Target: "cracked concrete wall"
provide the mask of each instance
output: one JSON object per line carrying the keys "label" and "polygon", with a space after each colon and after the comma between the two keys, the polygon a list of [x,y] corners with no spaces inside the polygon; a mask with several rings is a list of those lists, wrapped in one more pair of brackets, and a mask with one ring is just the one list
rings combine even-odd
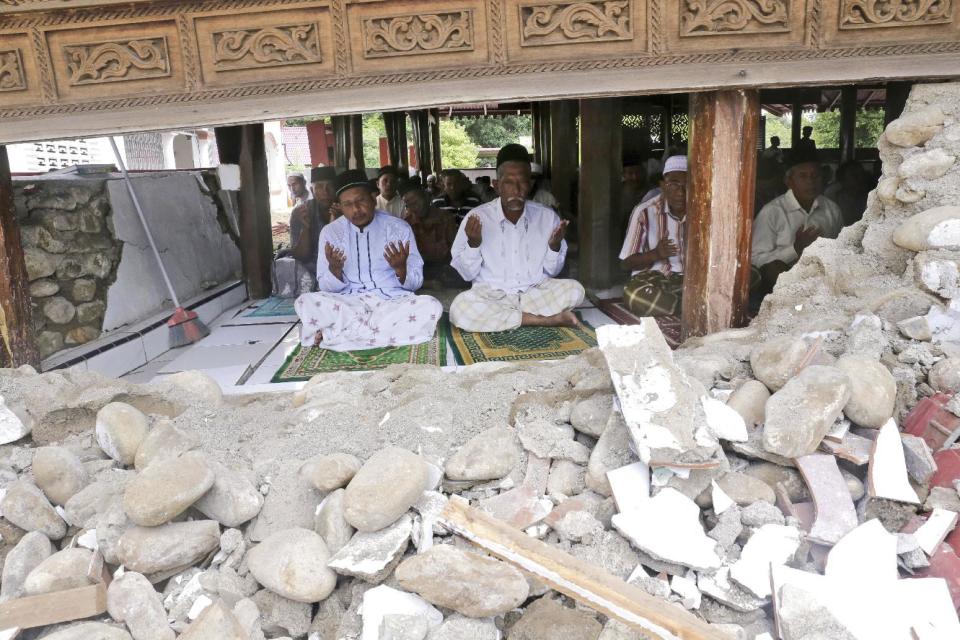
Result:
{"label": "cracked concrete wall", "polygon": [[[240,276],[241,270],[240,252],[234,241],[224,231],[214,199],[199,172],[162,172],[133,176],[134,187],[176,292],[182,303],[206,290]],[[108,331],[171,307],[172,303],[123,180],[115,179],[107,182],[107,191],[113,212],[113,224],[116,238],[124,244],[115,280],[109,289],[103,329]]]}

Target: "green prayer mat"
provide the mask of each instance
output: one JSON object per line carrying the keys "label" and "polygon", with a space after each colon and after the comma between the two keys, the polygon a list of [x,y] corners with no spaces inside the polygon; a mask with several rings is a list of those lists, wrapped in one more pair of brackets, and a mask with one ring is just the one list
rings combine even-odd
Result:
{"label": "green prayer mat", "polygon": [[287,298],[271,297],[266,300],[255,309],[242,315],[242,317],[276,317],[297,316],[296,312],[294,308],[295,298]]}
{"label": "green prayer mat", "polygon": [[274,375],[271,383],[306,381],[318,374],[337,371],[367,371],[381,369],[393,364],[424,364],[438,366],[446,366],[447,338],[447,316],[443,314],[433,338],[428,342],[415,345],[388,347],[342,352],[333,351],[317,347],[304,348],[299,344]]}
{"label": "green prayer mat", "polygon": [[464,365],[490,361],[510,361],[549,360],[562,359],[597,346],[595,331],[585,322],[582,328],[550,327],[522,327],[507,331],[483,333],[464,332],[450,323],[450,342],[458,363]]}

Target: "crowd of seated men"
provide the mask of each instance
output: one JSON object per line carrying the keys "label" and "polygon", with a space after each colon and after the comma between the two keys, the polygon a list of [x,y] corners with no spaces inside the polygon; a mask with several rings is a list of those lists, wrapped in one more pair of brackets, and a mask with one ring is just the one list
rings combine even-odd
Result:
{"label": "crowd of seated men", "polygon": [[[555,202],[523,145],[504,146],[497,155],[496,180],[471,184],[461,171],[447,170],[436,180],[403,179],[393,167],[383,167],[373,182],[359,169],[337,174],[328,166],[312,169],[310,191],[293,179],[290,192],[302,195],[291,215],[291,254],[310,282],[294,305],[302,322],[301,343],[341,351],[429,341],[444,310],[436,298],[417,294],[426,273],[446,286],[468,287],[449,305],[450,322],[468,332],[495,332],[526,326],[576,326],[580,323],[573,311],[586,295],[583,286],[575,280],[559,278],[567,255],[566,221],[555,212]],[[775,145],[759,158],[758,198],[765,199],[754,220],[752,245],[753,291],[769,292],[780,273],[790,268],[810,244],[819,237],[835,238],[844,224],[861,215],[857,168],[843,166],[832,198],[824,194],[824,172],[815,150],[803,146],[786,155]],[[630,276],[624,288],[624,304],[636,316],[669,316],[681,313],[687,227],[686,222],[687,188],[691,168],[685,155],[675,152],[656,166],[656,180],[648,182],[649,162],[625,162],[622,197],[626,203],[618,231],[624,237],[619,259]],[[766,167],[776,162],[783,186],[779,191],[770,183]]]}

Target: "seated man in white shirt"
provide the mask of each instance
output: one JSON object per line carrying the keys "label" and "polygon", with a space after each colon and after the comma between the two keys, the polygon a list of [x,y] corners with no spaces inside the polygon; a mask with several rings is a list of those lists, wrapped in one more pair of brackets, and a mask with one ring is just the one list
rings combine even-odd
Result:
{"label": "seated man in white shirt", "polygon": [[413,295],[423,282],[423,261],[418,251],[411,226],[403,221],[375,208],[376,189],[369,183],[363,171],[349,170],[338,176],[336,195],[343,214],[320,231],[317,267],[318,292],[301,295],[294,305],[301,322],[301,343],[303,347],[317,346],[336,351],[345,351],[422,343],[431,339],[443,310],[440,302],[432,297]]}
{"label": "seated man in white shirt", "polygon": [[631,270],[633,276],[624,287],[624,303],[631,312],[639,316],[656,316],[677,315],[681,310],[686,239],[685,211],[688,165],[687,156],[679,155],[666,159],[661,185],[662,193],[636,206],[631,215],[625,240],[619,257],[624,268]]}
{"label": "seated man in white shirt", "polygon": [[400,176],[397,170],[391,165],[387,165],[379,169],[377,185],[380,192],[377,196],[376,201],[377,209],[398,218],[402,217],[404,202],[398,190],[400,185]]}
{"label": "seated man in white shirt", "polygon": [[760,273],[763,293],[771,291],[779,275],[790,268],[799,258],[803,251],[819,237],[836,238],[842,227],[842,214],[838,206],[823,195],[822,167],[814,152],[795,151],[784,180],[789,191],[765,205],[753,222],[751,263]]}
{"label": "seated man in white shirt", "polygon": [[464,279],[473,283],[472,288],[456,297],[450,307],[450,318],[454,325],[466,331],[487,332],[510,330],[522,326],[579,326],[579,320],[572,310],[584,299],[584,287],[574,280],[556,279],[564,264],[567,246],[563,237],[567,224],[552,209],[526,199],[531,189],[530,157],[524,146],[513,144],[500,149],[497,159],[497,179],[494,185],[500,197],[471,211],[461,224],[452,247],[452,265]]}

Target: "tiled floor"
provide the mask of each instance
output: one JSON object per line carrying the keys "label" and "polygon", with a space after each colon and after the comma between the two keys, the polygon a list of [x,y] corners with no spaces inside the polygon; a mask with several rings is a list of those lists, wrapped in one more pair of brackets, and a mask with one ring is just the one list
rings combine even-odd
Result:
{"label": "tiled floor", "polygon": [[[215,378],[227,394],[241,394],[295,390],[304,386],[304,382],[273,384],[269,381],[297,346],[299,338],[297,317],[251,317],[243,315],[259,305],[259,301],[247,301],[224,312],[209,324],[211,331],[210,335],[196,344],[162,353],[123,377],[134,382],[146,382],[178,371],[200,370]],[[610,318],[593,306],[588,300],[577,309],[584,320],[596,328],[613,322]],[[444,370],[457,371],[460,367],[455,364],[452,352],[448,349],[448,365]]]}

